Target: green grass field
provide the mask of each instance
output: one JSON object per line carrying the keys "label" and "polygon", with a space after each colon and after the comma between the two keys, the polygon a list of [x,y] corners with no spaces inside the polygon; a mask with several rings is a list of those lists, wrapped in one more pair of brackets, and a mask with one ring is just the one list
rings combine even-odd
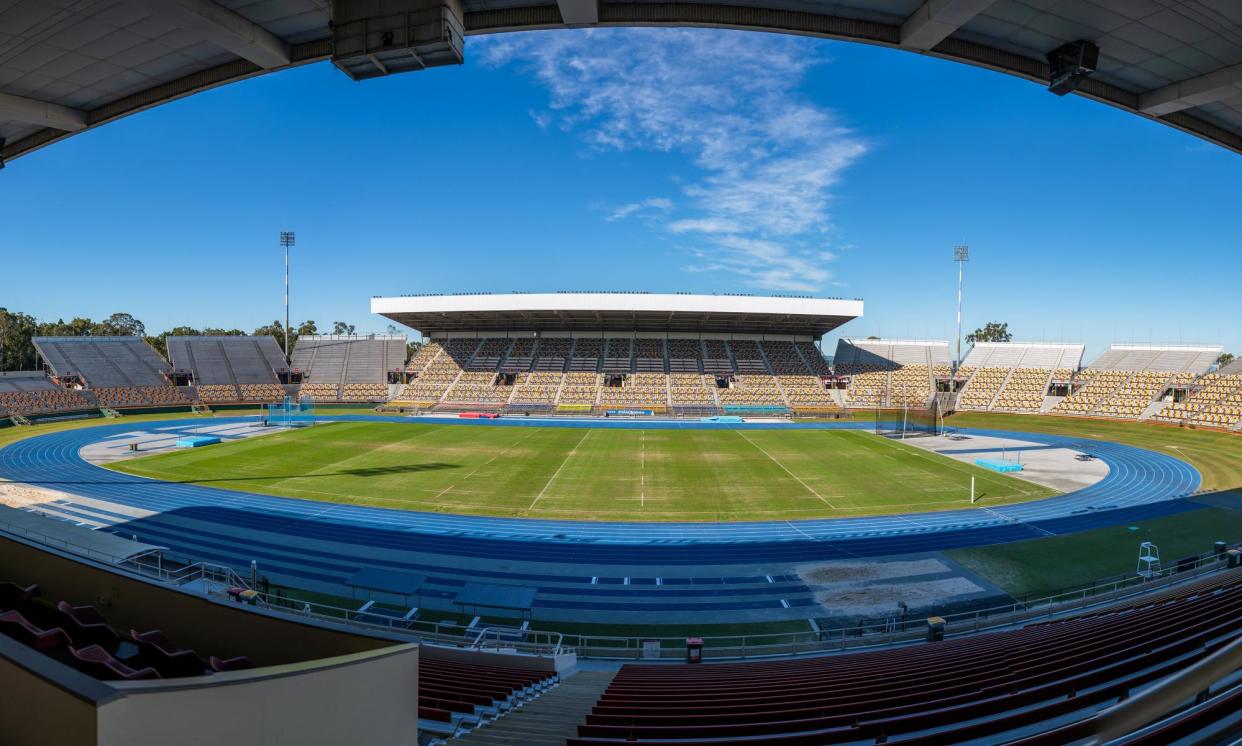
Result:
{"label": "green grass field", "polygon": [[975,475],[983,504],[1001,505],[1048,496],[1054,491],[860,431],[631,430],[568,428],[520,428],[356,422],[327,424],[198,449],[158,454],[113,464],[113,468],[136,475],[307,499],[452,513],[589,520],[715,521],[833,517],[955,509],[968,506],[970,477]]}

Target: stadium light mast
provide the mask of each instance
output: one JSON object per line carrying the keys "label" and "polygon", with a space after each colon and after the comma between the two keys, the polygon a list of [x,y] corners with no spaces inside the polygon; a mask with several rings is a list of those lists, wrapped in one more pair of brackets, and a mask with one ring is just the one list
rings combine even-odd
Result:
{"label": "stadium light mast", "polygon": [[289,315],[289,248],[295,245],[295,233],[291,231],[282,231],[279,235],[279,241],[284,250],[284,261],[285,269],[284,280],[285,290],[284,297],[285,317],[284,340],[284,354],[287,363],[289,359],[289,326],[290,322]]}
{"label": "stadium light mast", "polygon": [[959,274],[957,294],[957,314],[956,318],[957,326],[956,355],[953,367],[954,381],[961,361],[962,319],[962,304],[964,269],[964,263],[969,261],[969,247],[963,243],[954,247],[954,260],[959,266]]}

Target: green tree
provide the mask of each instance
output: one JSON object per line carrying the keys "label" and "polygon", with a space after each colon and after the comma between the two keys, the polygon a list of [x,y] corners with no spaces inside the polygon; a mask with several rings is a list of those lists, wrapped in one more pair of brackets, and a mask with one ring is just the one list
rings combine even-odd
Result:
{"label": "green tree", "polygon": [[1235,360],[1235,355],[1227,352],[1222,352],[1218,357],[1216,361],[1217,366],[1222,368],[1229,364]]}
{"label": "green tree", "polygon": [[977,342],[1012,342],[1012,335],[1008,329],[1008,324],[1000,322],[988,322],[984,327],[977,329],[966,337],[966,342],[972,345]]}
{"label": "green tree", "polygon": [[119,312],[113,314],[93,327],[92,334],[96,336],[137,336],[142,337],[146,336],[145,324],[128,313]]}
{"label": "green tree", "polygon": [[39,334],[39,326],[35,318],[27,314],[0,307],[0,370],[33,370],[36,366],[36,353],[31,338]]}
{"label": "green tree", "polygon": [[335,321],[333,324],[333,335],[353,335],[355,331],[355,326],[342,321]]}

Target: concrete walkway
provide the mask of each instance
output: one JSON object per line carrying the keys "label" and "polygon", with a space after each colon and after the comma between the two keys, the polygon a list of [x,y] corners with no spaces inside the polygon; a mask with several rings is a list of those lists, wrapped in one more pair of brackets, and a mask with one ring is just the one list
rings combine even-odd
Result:
{"label": "concrete walkway", "polygon": [[579,671],[547,693],[493,722],[451,741],[451,746],[524,746],[563,745],[566,739],[577,735],[577,727],[585,722],[585,718],[617,672],[613,671]]}

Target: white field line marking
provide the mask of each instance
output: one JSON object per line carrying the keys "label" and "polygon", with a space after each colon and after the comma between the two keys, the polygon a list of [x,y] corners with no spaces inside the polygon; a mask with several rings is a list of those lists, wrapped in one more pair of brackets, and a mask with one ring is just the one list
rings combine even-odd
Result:
{"label": "white field line marking", "polygon": [[485,462],[464,476],[463,480],[468,479],[482,469],[489,465],[497,459],[515,448],[523,442],[542,430],[542,428],[536,428],[531,432],[529,432],[512,445],[499,452]]}
{"label": "white field line marking", "polygon": [[528,511],[533,509],[546,492],[548,488],[564,468],[570,459],[591,433],[594,430],[588,429],[586,433],[566,456],[562,463],[545,484],[544,486],[528,507]]}
{"label": "white field line marking", "polygon": [[762,453],[802,485],[806,489],[831,508],[835,510],[836,506],[829,501],[786,467],[748,437],[744,433],[742,430],[734,430],[737,434]]}

